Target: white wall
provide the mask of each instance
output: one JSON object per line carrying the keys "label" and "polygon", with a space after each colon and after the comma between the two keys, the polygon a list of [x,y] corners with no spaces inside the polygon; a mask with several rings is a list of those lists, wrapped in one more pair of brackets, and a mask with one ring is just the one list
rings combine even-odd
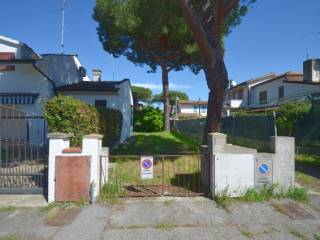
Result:
{"label": "white wall", "polygon": [[15,64],[15,71],[0,72],[0,93],[40,93],[34,104],[21,104],[15,105],[18,109],[29,114],[34,113],[39,115],[43,115],[44,108],[44,104],[47,100],[53,96],[53,87],[46,77],[44,76],[30,64]]}
{"label": "white wall", "polygon": [[320,86],[308,84],[300,84],[283,82],[284,78],[281,78],[255,87],[251,89],[252,93],[252,104],[257,105],[259,104],[259,93],[263,91],[267,90],[267,99],[268,103],[273,100],[278,100],[279,98],[278,93],[278,89],[280,86],[284,86],[284,97],[286,97],[294,95],[307,93],[314,92],[320,92]]}
{"label": "white wall", "polygon": [[122,114],[123,118],[123,123],[120,142],[122,142],[131,136],[133,130],[132,121],[132,108],[133,102],[131,90],[129,81],[124,81],[119,85],[120,89],[118,93],[114,93],[92,92],[65,92],[62,94],[74,97],[89,104],[94,105],[96,100],[107,100],[107,107],[110,108],[119,110]]}
{"label": "white wall", "polygon": [[[180,104],[179,111],[179,113],[186,114],[199,114],[199,106],[195,104],[196,105],[184,104]],[[200,115],[202,116],[206,116],[207,114],[207,109],[202,109],[202,104],[200,107]],[[196,109],[193,107],[196,106]]]}

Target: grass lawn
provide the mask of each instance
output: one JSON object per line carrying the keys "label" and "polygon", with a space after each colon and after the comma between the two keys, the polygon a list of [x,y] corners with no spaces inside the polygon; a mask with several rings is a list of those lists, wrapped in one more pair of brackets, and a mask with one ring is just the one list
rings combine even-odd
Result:
{"label": "grass lawn", "polygon": [[132,137],[127,140],[126,143],[122,144],[118,147],[111,150],[111,155],[144,155],[148,154],[153,155],[168,155],[191,154],[197,154],[199,151],[198,145],[181,135],[176,133],[164,132],[154,132],[152,133],[134,133]]}

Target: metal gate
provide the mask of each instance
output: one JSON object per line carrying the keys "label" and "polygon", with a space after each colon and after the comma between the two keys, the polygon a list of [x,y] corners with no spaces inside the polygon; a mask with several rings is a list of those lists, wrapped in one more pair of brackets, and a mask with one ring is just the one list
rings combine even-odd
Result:
{"label": "metal gate", "polygon": [[204,190],[201,185],[200,177],[201,155],[158,155],[154,156],[151,156],[153,160],[153,175],[148,179],[143,179],[141,175],[141,156],[109,156],[108,185],[114,190],[118,191],[118,196],[125,197],[145,197],[168,196],[188,197],[204,195]]}
{"label": "metal gate", "polygon": [[43,117],[34,115],[27,115],[23,112],[12,108],[0,106],[0,193],[43,193],[47,188],[48,143],[46,138],[47,126]]}

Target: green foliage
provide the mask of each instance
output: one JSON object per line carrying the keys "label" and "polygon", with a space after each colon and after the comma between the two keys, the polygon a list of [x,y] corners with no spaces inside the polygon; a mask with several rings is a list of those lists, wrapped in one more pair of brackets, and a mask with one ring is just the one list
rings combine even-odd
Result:
{"label": "green foliage", "polygon": [[309,200],[308,192],[307,189],[303,188],[295,187],[291,187],[286,194],[286,197],[296,201],[304,202]]}
{"label": "green foliage", "polygon": [[[183,92],[179,91],[169,91],[169,100],[171,105],[174,105],[176,101],[177,96],[179,100],[189,100],[189,98],[187,94]],[[161,94],[155,94],[153,97],[153,101],[156,102],[163,102],[163,93],[159,93]]]}
{"label": "green foliage", "polygon": [[113,0],[97,0],[94,10],[93,18],[98,22],[98,34],[105,50],[117,57],[122,55],[135,64],[140,65],[148,65],[153,73],[161,65],[177,71],[187,66],[197,73],[200,69],[200,61],[197,44],[196,44],[192,33],[188,27],[182,15],[181,9],[177,6],[176,1],[140,0],[117,1]]}
{"label": "green foliage", "polygon": [[103,134],[103,146],[111,146],[120,140],[122,125],[122,115],[120,111],[106,108],[98,108],[91,106],[72,97],[59,95],[48,101],[45,106],[45,118],[48,123],[49,132],[73,133],[75,135],[71,140],[71,144],[75,146],[81,146],[83,136],[88,134],[95,133]]}
{"label": "green foliage", "polygon": [[108,146],[108,147],[112,146],[118,142],[119,142],[121,135],[123,121],[123,117],[121,112],[117,110],[113,109],[97,107],[98,114],[99,118],[99,129],[101,134],[103,134],[103,146]]}
{"label": "green foliage", "polygon": [[144,109],[135,111],[134,114],[134,131],[143,132],[158,132],[162,130],[163,128],[163,115],[161,111],[152,107],[145,107]]}
{"label": "green foliage", "polygon": [[103,202],[106,202],[111,204],[115,204],[119,201],[119,197],[123,191],[121,188],[120,184],[113,183],[110,183],[106,184],[102,187],[101,192],[99,196],[99,200]]}
{"label": "green foliage", "polygon": [[283,135],[292,136],[295,125],[297,123],[308,113],[311,107],[311,103],[307,101],[303,101],[305,102],[291,102],[280,106],[280,107],[277,111],[277,123],[278,133],[279,135]]}
{"label": "green foliage", "polygon": [[216,202],[218,206],[218,207],[225,208],[226,208],[232,203],[232,199],[228,188],[225,188],[225,189],[220,192],[219,192],[215,195],[214,199]]}
{"label": "green foliage", "polygon": [[151,100],[152,96],[152,91],[150,89],[142,87],[136,86],[132,86],[132,94],[137,97],[135,98],[139,101],[140,100]]}
{"label": "green foliage", "polygon": [[49,131],[52,132],[73,133],[74,137],[71,139],[71,143],[76,146],[81,146],[82,137],[87,134],[98,133],[99,131],[98,125],[99,121],[97,112],[94,108],[72,97],[59,95],[48,101],[45,105],[45,119],[47,120]]}

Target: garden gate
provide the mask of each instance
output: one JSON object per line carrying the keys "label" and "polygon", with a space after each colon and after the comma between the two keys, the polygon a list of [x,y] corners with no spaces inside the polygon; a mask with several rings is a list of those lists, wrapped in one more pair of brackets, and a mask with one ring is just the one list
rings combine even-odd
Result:
{"label": "garden gate", "polygon": [[0,193],[43,193],[47,187],[47,164],[48,146],[46,138],[47,128],[46,122],[43,117],[35,115],[30,115],[16,109],[8,107],[0,106]]}
{"label": "garden gate", "polygon": [[153,156],[109,156],[108,184],[105,186],[109,188],[105,190],[108,192],[116,192],[117,195],[123,197],[145,197],[168,196],[190,197],[204,195],[205,192],[201,185],[200,179],[201,155],[157,155]]}

